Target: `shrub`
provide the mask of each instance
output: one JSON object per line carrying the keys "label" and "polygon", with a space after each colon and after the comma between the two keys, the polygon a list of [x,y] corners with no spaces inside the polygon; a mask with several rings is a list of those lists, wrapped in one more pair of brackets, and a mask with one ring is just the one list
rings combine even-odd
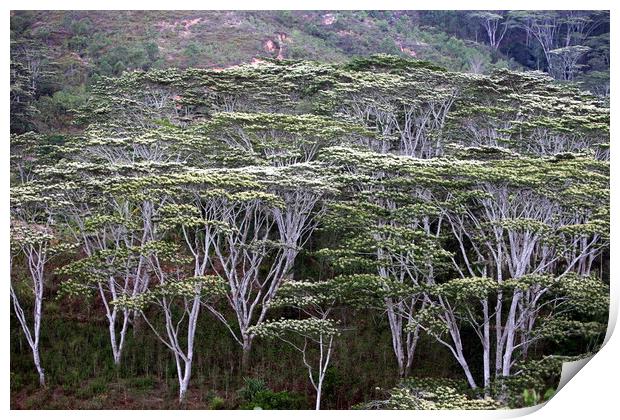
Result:
{"label": "shrub", "polygon": [[286,391],[275,392],[270,390],[259,391],[254,397],[253,400],[241,406],[240,409],[253,409],[258,408],[275,410],[280,409],[285,410],[308,409],[306,398],[302,395]]}
{"label": "shrub", "polygon": [[216,396],[217,397],[213,397],[210,403],[209,408],[215,410],[220,410],[225,408],[225,401],[223,398]]}
{"label": "shrub", "polygon": [[244,378],[245,385],[239,392],[240,396],[244,401],[249,402],[253,401],[256,395],[261,392],[266,391],[270,391],[263,379]]}

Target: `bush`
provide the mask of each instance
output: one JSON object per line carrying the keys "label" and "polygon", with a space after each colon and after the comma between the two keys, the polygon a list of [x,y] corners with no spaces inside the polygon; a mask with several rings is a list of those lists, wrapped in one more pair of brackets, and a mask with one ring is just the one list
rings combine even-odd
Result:
{"label": "bush", "polygon": [[217,397],[213,397],[210,403],[209,408],[213,410],[220,410],[225,408],[225,401],[223,398],[219,397],[215,396]]}
{"label": "bush", "polygon": [[244,378],[245,385],[239,392],[240,396],[244,401],[248,402],[252,401],[259,392],[270,391],[263,379]]}
{"label": "bush", "polygon": [[275,392],[270,390],[265,390],[257,393],[251,401],[241,406],[240,409],[253,409],[258,408],[275,410],[279,409],[284,410],[308,409],[306,398],[302,395],[286,391]]}

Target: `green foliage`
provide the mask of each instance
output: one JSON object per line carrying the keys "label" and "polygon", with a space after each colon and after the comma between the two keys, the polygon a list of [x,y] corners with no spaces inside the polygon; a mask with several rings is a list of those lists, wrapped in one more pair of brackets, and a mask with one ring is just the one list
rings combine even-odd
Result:
{"label": "green foliage", "polygon": [[244,378],[244,386],[239,392],[240,397],[246,402],[250,403],[255,400],[258,393],[270,391],[265,381],[259,378]]}
{"label": "green foliage", "polygon": [[11,60],[10,65],[10,84],[11,114],[10,127],[11,133],[24,133],[33,127],[33,120],[37,110],[33,104],[35,92],[32,86],[32,74],[30,70],[22,64],[16,61]]}
{"label": "green foliage", "polygon": [[552,388],[548,388],[542,396],[535,390],[531,389],[527,389],[523,391],[523,402],[525,406],[533,406],[539,404],[548,400],[552,398],[555,392]]}
{"label": "green foliage", "polygon": [[[182,322],[192,300],[222,321],[224,333],[211,335],[213,319],[200,318],[196,351],[201,381],[213,370],[218,382],[201,403],[217,408],[236,406],[212,395],[232,386],[227,375],[236,369],[236,344],[222,338],[230,332],[239,344],[255,337],[283,340],[302,353],[306,369],[287,352],[288,378],[272,379],[277,362],[253,370],[276,389],[288,389],[293,377],[327,378],[324,399],[337,407],[353,401],[371,400],[370,375],[350,367],[376,362],[365,355],[390,355],[390,339],[419,340],[427,352],[451,351],[461,365],[440,362],[437,375],[454,377],[467,362],[478,384],[480,343],[511,330],[515,341],[505,348],[509,368],[498,366],[483,379],[494,401],[451,381],[408,379],[365,408],[480,409],[530,405],[547,399],[558,373],[558,361],[549,355],[582,353],[597,347],[604,333],[609,303],[608,269],[609,233],[609,106],[595,96],[541,74],[497,69],[486,75],[455,72],[475,62],[492,68],[497,54],[434,29],[413,31],[396,44],[390,36],[410,30],[409,14],[393,19],[389,12],[336,13],[313,23],[296,12],[279,15],[278,20],[312,23],[315,43],[295,44],[307,34],[277,35],[279,52],[289,58],[221,69],[195,68],[214,54],[192,32],[208,25],[199,19],[175,22],[170,31],[186,31],[188,40],[171,51],[160,36],[116,44],[92,33],[98,22],[77,11],[61,23],[72,36],[66,47],[95,59],[85,64],[102,76],[87,89],[68,87],[43,95],[35,91],[56,83],[27,67],[31,45],[21,45],[12,58],[13,133],[11,137],[11,235],[16,291],[32,296],[24,281],[32,264],[24,250],[41,248],[62,262],[45,270],[51,296],[45,296],[46,310],[95,296],[83,308],[89,312],[110,306],[105,318],[114,326],[109,311],[126,314],[133,342],[122,358],[140,369],[127,373],[145,379],[156,369],[159,380],[128,385],[143,393],[172,388],[177,368],[164,351],[140,335],[146,319],[155,332],[166,322],[168,336],[182,337],[176,348],[192,341]],[[55,384],[75,390],[94,407],[108,407],[106,383],[119,371],[105,363],[104,350],[94,351],[91,360],[61,372],[62,350],[54,349],[49,372],[62,378]],[[305,396],[270,390],[264,381],[247,379],[240,393],[244,408],[307,408]],[[71,135],[51,135],[21,131],[52,128],[58,118],[77,119],[84,129]],[[373,34],[383,34],[380,41],[342,32],[345,22],[367,20]],[[384,53],[340,61],[355,48],[346,43],[366,40]],[[90,331],[85,338],[64,329],[70,349],[86,348],[89,337],[98,337],[98,348],[108,348],[106,340]],[[313,51],[330,47],[336,64],[304,61]],[[28,14],[17,14],[12,32],[27,33],[33,24]],[[21,358],[12,385],[31,383]],[[159,64],[177,51],[183,57],[177,70]],[[320,354],[319,375],[314,374],[305,353]],[[273,361],[280,357],[280,348],[260,341]],[[394,383],[384,359],[379,376],[384,383]],[[408,49],[421,41],[430,44],[412,59]],[[345,330],[370,331],[363,341]],[[494,307],[502,324],[489,328]],[[98,377],[88,375],[91,361]]]}
{"label": "green foliage", "polygon": [[270,390],[264,390],[256,393],[251,401],[241,405],[240,409],[259,409],[257,408],[268,410],[292,410],[307,409],[307,402],[304,396],[286,391],[275,392]]}
{"label": "green foliage", "polygon": [[585,356],[584,354],[577,357],[571,357],[549,356],[539,360],[532,360],[518,363],[516,373],[509,377],[499,378],[491,387],[492,391],[497,397],[503,399],[511,407],[518,407],[538,404],[548,400],[554,395],[556,386],[561,374],[563,363],[572,361]]}
{"label": "green foliage", "polygon": [[301,320],[287,319],[283,319],[268,321],[251,328],[249,331],[258,336],[268,338],[276,338],[288,334],[295,334],[303,336],[334,336],[339,334],[336,322],[329,320],[311,318]]}
{"label": "green foliage", "polygon": [[396,387],[389,391],[388,399],[381,401],[373,401],[356,406],[359,409],[391,409],[414,410],[485,410],[502,408],[500,403],[490,398],[472,398],[459,389],[459,384],[454,384],[453,381],[442,379],[421,379],[413,378],[404,381]]}
{"label": "green foliage", "polygon": [[217,397],[213,397],[210,403],[209,408],[215,410],[225,409],[226,405],[226,403],[224,399],[216,396]]}
{"label": "green foliage", "polygon": [[162,284],[158,285],[143,293],[132,296],[122,295],[110,303],[121,308],[141,311],[150,303],[157,301],[163,298],[172,298],[176,297],[189,298],[200,296],[207,298],[224,294],[225,290],[224,284],[220,278],[216,276],[205,276],[201,277],[190,277],[177,281],[168,281]]}
{"label": "green foliage", "polygon": [[410,69],[421,68],[428,69],[434,71],[443,72],[448,71],[444,68],[436,65],[431,62],[404,58],[386,54],[379,54],[368,57],[355,58],[342,65],[346,69],[356,71],[378,71],[395,72],[395,73],[412,71]]}

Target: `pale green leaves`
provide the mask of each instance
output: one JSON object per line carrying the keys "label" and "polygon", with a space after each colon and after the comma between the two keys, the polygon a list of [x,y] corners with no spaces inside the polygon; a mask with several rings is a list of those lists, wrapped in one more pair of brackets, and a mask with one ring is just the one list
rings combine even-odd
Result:
{"label": "pale green leaves", "polygon": [[307,319],[283,319],[271,321],[267,321],[250,328],[249,332],[258,336],[266,338],[278,338],[290,334],[298,335],[304,337],[318,337],[322,336],[326,337],[339,335],[339,330],[336,321],[325,319],[309,318]]}
{"label": "pale green leaves", "polygon": [[198,297],[205,299],[213,298],[223,295],[226,290],[225,283],[217,276],[202,276],[198,277],[189,277],[173,281],[167,281],[151,288],[145,292],[135,295],[123,295],[110,303],[122,309],[129,309],[142,311],[151,303],[158,302],[164,299],[172,299],[179,298],[192,299]]}

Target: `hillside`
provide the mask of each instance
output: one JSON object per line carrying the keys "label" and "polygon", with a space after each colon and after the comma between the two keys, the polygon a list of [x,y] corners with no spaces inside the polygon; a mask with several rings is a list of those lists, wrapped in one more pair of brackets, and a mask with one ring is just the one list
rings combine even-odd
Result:
{"label": "hillside", "polygon": [[[327,62],[341,62],[351,57],[382,53],[430,61],[452,71],[486,74],[496,68],[550,71],[547,57],[553,48],[560,51],[562,60],[569,60],[570,72],[554,71],[555,77],[578,82],[595,93],[607,95],[609,87],[609,14],[597,12],[554,12],[557,16],[520,15],[516,12],[478,16],[466,11],[265,11],[18,11],[11,14],[11,60],[26,69],[32,90],[28,103],[34,106],[36,116],[23,123],[14,124],[14,131],[68,129],[68,112],[83,103],[92,84],[102,76],[119,76],[123,71],[170,68],[221,68],[268,59],[306,59]],[[560,28],[551,39],[539,38],[538,31],[547,27],[551,18]],[[484,24],[497,22],[492,39]],[[564,53],[557,47],[570,46]]]}
{"label": "hillside", "polygon": [[453,70],[470,71],[468,60],[478,59],[488,64],[493,60],[489,48],[480,43],[464,41],[432,28],[421,29],[418,12],[301,12],[189,11],[72,11],[68,12],[31,12],[14,15],[15,41],[23,37],[44,41],[56,60],[74,60],[74,65],[95,73],[118,74],[120,70],[155,66],[196,67],[225,67],[264,58],[312,59],[326,61],[341,61],[348,57],[373,53],[387,53],[433,60]]}

